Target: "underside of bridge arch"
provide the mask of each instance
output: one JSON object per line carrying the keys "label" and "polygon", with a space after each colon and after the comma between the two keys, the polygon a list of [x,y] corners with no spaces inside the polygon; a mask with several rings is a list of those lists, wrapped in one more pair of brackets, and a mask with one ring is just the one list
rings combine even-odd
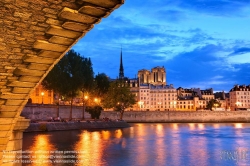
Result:
{"label": "underside of bridge arch", "polygon": [[0,88],[0,165],[15,165],[12,161],[4,160],[3,155],[8,151],[17,151],[22,149],[22,131],[26,129],[30,121],[19,116],[27,102],[29,96],[36,87],[53,67],[75,43],[94,27],[94,25],[100,22],[102,18],[106,17],[114,10],[124,3],[124,0],[1,0],[0,3]]}

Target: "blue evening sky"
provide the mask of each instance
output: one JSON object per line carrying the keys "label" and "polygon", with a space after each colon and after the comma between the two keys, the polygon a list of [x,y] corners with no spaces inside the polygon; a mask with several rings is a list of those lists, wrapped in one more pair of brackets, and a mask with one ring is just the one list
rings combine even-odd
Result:
{"label": "blue evening sky", "polygon": [[85,57],[90,57],[92,61],[95,74],[104,73],[113,78],[117,78],[119,71],[119,65],[121,46],[122,44],[124,72],[126,77],[134,78],[138,70],[143,69],[150,69],[157,66],[165,66],[167,74],[167,84],[173,84],[175,88],[181,87],[186,88],[202,88],[200,89],[212,88],[216,91],[229,91],[236,84],[250,85],[250,0],[126,0],[124,4],[109,16],[105,18],[81,39],[73,48],[76,51]]}

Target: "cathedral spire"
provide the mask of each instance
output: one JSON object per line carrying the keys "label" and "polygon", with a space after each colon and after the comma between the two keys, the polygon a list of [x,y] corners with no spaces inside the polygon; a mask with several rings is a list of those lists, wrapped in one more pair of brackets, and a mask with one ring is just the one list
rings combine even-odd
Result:
{"label": "cathedral spire", "polygon": [[120,61],[119,75],[119,79],[123,79],[124,77],[124,71],[122,59],[122,49],[121,47]]}

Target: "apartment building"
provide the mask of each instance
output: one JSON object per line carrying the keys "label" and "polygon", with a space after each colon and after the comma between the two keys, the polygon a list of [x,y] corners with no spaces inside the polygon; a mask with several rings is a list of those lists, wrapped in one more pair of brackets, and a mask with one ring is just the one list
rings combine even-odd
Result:
{"label": "apartment building", "polygon": [[145,84],[141,84],[139,90],[139,95],[140,95],[138,104],[140,105],[140,110],[151,111],[163,111],[176,110],[177,100],[177,95],[176,90],[171,83],[171,85],[159,85]]}
{"label": "apartment building", "polygon": [[230,90],[229,95],[230,93],[230,107],[231,111],[244,110],[250,110],[250,85],[246,86],[247,85],[236,85]]}
{"label": "apartment building", "polygon": [[177,110],[180,111],[191,111],[202,110],[206,109],[208,102],[212,99],[214,99],[213,90],[213,89],[200,90],[200,88],[190,88],[190,89],[179,87],[177,90]]}

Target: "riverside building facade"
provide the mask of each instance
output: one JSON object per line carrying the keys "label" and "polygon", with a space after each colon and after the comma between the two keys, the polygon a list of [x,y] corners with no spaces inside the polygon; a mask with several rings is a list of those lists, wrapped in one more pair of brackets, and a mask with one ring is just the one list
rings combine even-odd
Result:
{"label": "riverside building facade", "polygon": [[250,111],[250,85],[246,86],[247,85],[235,85],[230,91],[230,107],[231,111],[243,110],[247,110]]}
{"label": "riverside building facade", "polygon": [[189,111],[204,110],[211,99],[214,99],[213,90],[213,89],[200,90],[200,88],[197,88],[185,89],[181,87],[180,86],[177,90],[177,98],[178,96],[177,103],[177,110],[182,111]]}
{"label": "riverside building facade", "polygon": [[162,85],[144,84],[140,84],[139,97],[140,101],[138,103],[140,106],[140,110],[151,111],[165,111],[176,110],[177,96],[176,90],[171,83],[171,85]]}
{"label": "riverside building facade", "polygon": [[167,86],[166,75],[166,71],[164,67],[160,67],[159,66],[152,68],[151,71],[144,69],[138,71],[138,102],[139,110],[144,111],[163,111],[176,110],[177,99],[177,95],[176,90],[172,84],[168,85]]}

